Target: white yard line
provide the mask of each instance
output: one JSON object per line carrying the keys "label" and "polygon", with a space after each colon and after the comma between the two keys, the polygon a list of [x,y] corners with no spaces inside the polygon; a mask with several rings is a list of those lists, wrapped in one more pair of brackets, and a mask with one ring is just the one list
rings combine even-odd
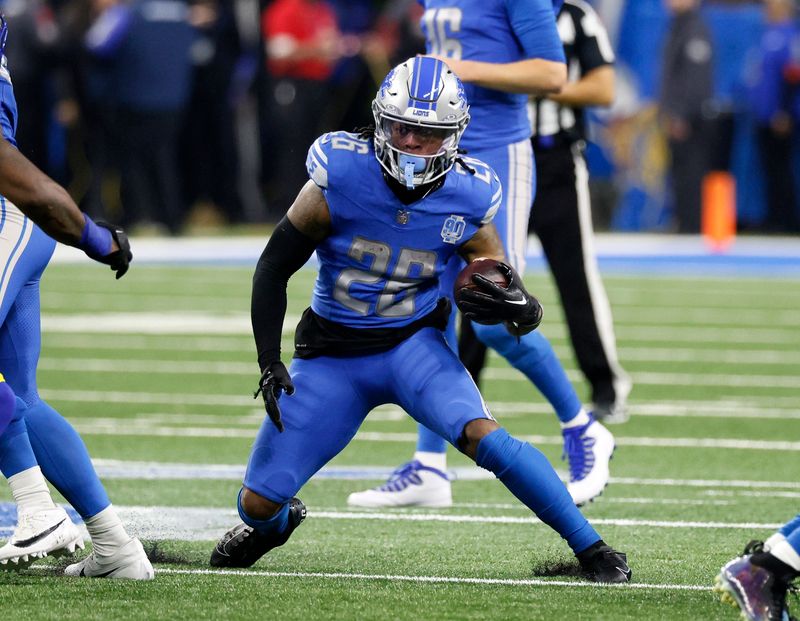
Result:
{"label": "white yard line", "polygon": [[[68,350],[109,350],[179,351],[206,351],[226,354],[236,352],[251,355],[253,350],[251,334],[212,336],[174,336],[138,334],[126,334],[108,335],[95,333],[90,336],[79,333],[49,333],[44,340],[47,351]],[[729,364],[766,365],[800,365],[800,352],[793,350],[771,349],[733,349],[716,347],[690,348],[659,348],[648,345],[636,346],[628,345],[619,349],[620,358],[625,361],[650,362],[709,362]],[[555,350],[559,357],[567,358],[573,355],[569,346],[556,346]],[[501,356],[492,351],[490,356],[491,360],[499,360]],[[285,345],[290,346],[292,339],[285,339]],[[294,330],[290,325],[287,334]]]}
{"label": "white yard line", "polygon": [[[639,371],[631,373],[634,384],[681,386],[705,386],[728,387],[765,388],[783,388],[800,390],[800,378],[794,375],[741,374],[731,373],[720,374],[704,373],[663,373]],[[483,371],[482,378],[494,380],[521,382],[530,381],[518,371],[510,368],[488,368]],[[574,370],[568,370],[567,374],[571,381],[577,382],[582,380],[582,375]]]}
{"label": "white yard line", "polygon": [[41,388],[39,392],[43,398],[54,401],[82,402],[87,403],[142,404],[167,404],[201,406],[226,407],[252,407],[256,403],[252,397],[247,395],[229,395],[217,393],[172,393],[78,390]]}
{"label": "white yard line", "polygon": [[[117,460],[99,458],[92,460],[100,475],[105,478],[188,479],[243,479],[245,464],[204,464]],[[770,494],[794,494],[790,490],[800,491],[800,481],[788,481],[724,480],[622,477],[611,476],[610,483],[643,487],[676,487],[709,488],[705,495],[741,495],[752,492],[742,490],[770,490]],[[365,465],[346,465],[342,466],[325,466],[315,477],[338,480],[382,480],[392,473],[392,467]],[[476,466],[449,467],[448,472],[457,481],[494,479],[494,474]]]}
{"label": "white yard line", "polygon": [[[227,313],[204,311],[196,312],[176,311],[150,312],[122,312],[69,314],[43,313],[42,324],[44,333],[178,334],[223,335],[236,334],[251,335],[250,314],[243,311]],[[755,344],[786,344],[799,342],[795,326],[779,327],[771,323],[766,327],[749,327],[744,331],[739,324],[728,327],[707,326],[703,327],[626,324],[618,321],[616,328],[618,341],[647,341],[677,343],[707,343],[714,345],[722,341],[732,344],[746,343]],[[564,327],[562,323],[543,325],[543,330],[548,337],[564,338]],[[300,315],[291,314],[286,317],[284,324],[284,333],[293,334]]]}
{"label": "white yard line", "polygon": [[[229,427],[184,427],[156,425],[146,421],[139,422],[122,419],[102,419],[98,422],[78,419],[72,422],[80,434],[159,437],[254,438],[255,429],[233,429]],[[796,452],[800,451],[800,442],[794,441],[696,438],[618,437],[614,439],[618,446],[626,446],[672,448],[694,448],[732,450],[760,450]],[[412,443],[417,441],[417,432],[398,432],[394,433],[366,431],[361,431],[355,436],[354,441]],[[561,446],[564,442],[562,436],[518,435],[518,439],[535,444]]]}
{"label": "white yard line", "polygon": [[[131,534],[144,539],[198,541],[214,540],[239,519],[235,506],[228,508],[180,506],[115,506],[121,518],[129,526]],[[502,515],[500,516],[425,512],[403,509],[392,511],[317,510],[312,507],[308,511],[309,520],[338,520],[391,522],[491,524],[545,526],[533,515],[517,516]],[[780,527],[780,523],[662,520],[618,518],[592,518],[592,524],[629,528],[648,528],[766,531],[773,531]],[[0,537],[5,536],[5,531],[13,529],[14,517],[9,511],[0,525]],[[3,503],[12,508],[12,503]]]}
{"label": "white yard line", "polygon": [[[721,401],[688,400],[630,404],[632,416],[671,417],[694,417],[799,420],[798,398],[774,396],[762,397],[749,395],[740,399],[728,399]],[[258,402],[245,395],[239,394],[204,393],[168,393],[137,391],[129,392],[55,389],[43,388],[39,390],[44,398],[55,401],[93,403],[153,404],[158,405],[247,407],[256,410],[260,407]],[[490,410],[497,415],[553,414],[549,404],[538,402],[489,401]],[[396,406],[387,405],[380,407],[377,411],[391,412],[405,416],[404,411]],[[172,414],[164,413],[164,422],[173,422]],[[367,420],[375,421],[374,411]],[[147,416],[157,417],[156,413],[148,413]]]}
{"label": "white yard line", "polygon": [[[615,441],[618,446],[628,446],[674,448],[736,449],[741,450],[770,450],[795,452],[800,451],[800,442],[756,440],[697,438],[666,438],[644,437],[622,437],[616,436]],[[379,442],[416,442],[417,433],[410,433],[359,432],[356,436],[355,440]],[[562,436],[518,435],[519,439],[535,444],[554,445],[562,446],[563,442]]]}
{"label": "white yard line", "polygon": [[595,588],[617,588],[643,590],[710,591],[712,586],[706,585],[657,584],[631,583],[620,585],[603,585],[578,580],[572,581],[537,579],[514,579],[411,575],[344,573],[314,572],[293,572],[218,570],[206,569],[190,570],[186,569],[156,568],[157,574],[229,576],[281,578],[320,579],[366,581],[379,581],[445,584],[464,584],[510,586],[537,586]]}
{"label": "white yard line", "polygon": [[[43,358],[39,364],[39,369],[53,371],[83,373],[119,373],[200,374],[213,375],[220,374],[250,376],[254,375],[254,364],[247,362],[223,362],[172,360],[113,360],[101,358],[77,358],[73,359],[55,358]],[[662,373],[638,371],[632,373],[634,384],[685,386],[704,386],[776,388],[800,389],[800,378],[793,375],[745,374],[729,373],[722,374],[700,373]],[[530,381],[517,370],[510,368],[488,368],[483,373],[484,378],[494,380],[525,382]],[[582,377],[575,369],[566,371],[572,381],[580,381]]]}

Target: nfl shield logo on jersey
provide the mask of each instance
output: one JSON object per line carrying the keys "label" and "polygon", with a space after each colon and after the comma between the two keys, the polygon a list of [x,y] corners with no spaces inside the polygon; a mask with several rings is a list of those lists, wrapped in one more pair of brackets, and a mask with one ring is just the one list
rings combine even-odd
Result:
{"label": "nfl shield logo on jersey", "polygon": [[462,237],[466,228],[466,224],[463,216],[450,215],[445,221],[442,228],[441,233],[442,238],[445,243],[456,244]]}
{"label": "nfl shield logo on jersey", "polygon": [[401,209],[398,209],[396,215],[396,222],[401,225],[406,225],[409,221],[409,211]]}

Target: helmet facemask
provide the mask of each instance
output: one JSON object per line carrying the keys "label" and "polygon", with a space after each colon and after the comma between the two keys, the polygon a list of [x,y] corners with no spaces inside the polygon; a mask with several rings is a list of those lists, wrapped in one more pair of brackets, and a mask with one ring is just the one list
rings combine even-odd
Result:
{"label": "helmet facemask", "polygon": [[443,62],[430,57],[415,57],[398,66],[387,75],[372,105],[375,122],[375,151],[377,159],[386,172],[409,190],[436,181],[452,168],[458,153],[458,144],[469,120],[468,107],[461,82]]}

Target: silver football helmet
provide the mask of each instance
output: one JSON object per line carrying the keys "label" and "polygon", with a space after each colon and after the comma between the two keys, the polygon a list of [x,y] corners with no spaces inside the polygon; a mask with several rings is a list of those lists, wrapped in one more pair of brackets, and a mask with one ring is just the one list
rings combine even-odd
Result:
{"label": "silver football helmet", "polygon": [[469,121],[469,108],[462,83],[444,62],[432,57],[420,56],[408,60],[391,70],[384,80],[372,104],[375,126],[374,146],[377,159],[388,174],[410,189],[429,183],[441,177],[451,169],[456,159],[459,142]]}

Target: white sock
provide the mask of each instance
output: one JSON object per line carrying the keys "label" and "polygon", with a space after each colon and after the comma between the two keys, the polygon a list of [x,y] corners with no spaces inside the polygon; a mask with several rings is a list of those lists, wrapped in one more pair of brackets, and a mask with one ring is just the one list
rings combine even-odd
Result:
{"label": "white sock", "polygon": [[439,453],[431,452],[418,451],[414,453],[414,459],[426,466],[437,469],[444,472],[446,468],[446,452]]}
{"label": "white sock", "polygon": [[582,426],[588,424],[590,421],[589,416],[586,410],[582,407],[577,414],[573,418],[566,422],[561,422],[560,424],[562,429],[566,429],[571,428]]}
{"label": "white sock", "polygon": [[800,573],[800,555],[785,538],[783,541],[778,543],[771,547],[768,553],[788,565]]}
{"label": "white sock", "polygon": [[764,551],[768,552],[776,545],[781,542],[787,541],[786,540],[785,536],[780,533],[775,533],[767,539],[764,543]]}
{"label": "white sock", "polygon": [[43,510],[55,508],[48,486],[39,466],[35,466],[7,478],[14,499],[18,506],[18,514],[31,514]]}
{"label": "white sock", "polygon": [[128,542],[131,538],[126,531],[118,515],[111,504],[107,508],[84,521],[91,538],[94,552],[96,556],[110,556],[120,547]]}

